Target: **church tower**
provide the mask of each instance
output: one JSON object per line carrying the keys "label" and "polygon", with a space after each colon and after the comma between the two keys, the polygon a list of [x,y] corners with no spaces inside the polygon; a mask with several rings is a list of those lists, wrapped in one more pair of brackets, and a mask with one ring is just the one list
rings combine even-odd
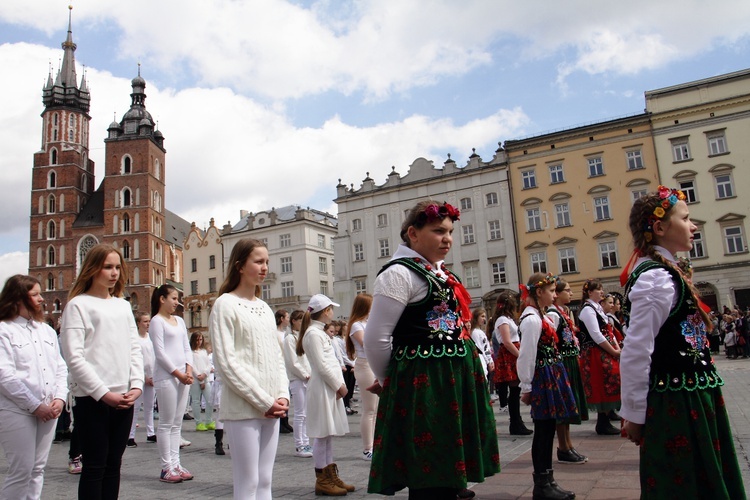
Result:
{"label": "church tower", "polygon": [[76,240],[73,236],[72,225],[91,196],[94,188],[94,164],[89,158],[89,121],[90,96],[84,75],[78,84],[75,65],[75,44],[72,37],[72,12],[69,12],[69,21],[66,41],[62,42],[63,61],[53,82],[51,70],[42,92],[43,105],[41,149],[34,156],[31,192],[29,274],[40,279],[46,302],[47,312],[59,318],[59,313],[67,298],[67,293],[76,275]]}
{"label": "church tower", "polygon": [[151,115],[146,109],[146,81],[141,77],[139,66],[138,76],[132,80],[131,106],[120,122],[113,122],[109,127],[105,146],[106,154],[103,190],[106,194],[104,201],[104,241],[117,247],[126,259],[129,267],[129,283],[127,290],[133,308],[148,311],[152,289],[166,282],[169,250],[165,237],[166,229],[164,200],[165,188],[165,160],[164,137],[156,127]]}

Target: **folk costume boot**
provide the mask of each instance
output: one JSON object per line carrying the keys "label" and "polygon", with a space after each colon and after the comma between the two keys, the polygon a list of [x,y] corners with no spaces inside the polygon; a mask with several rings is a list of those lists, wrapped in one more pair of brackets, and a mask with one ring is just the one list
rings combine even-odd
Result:
{"label": "folk costume boot", "polygon": [[326,469],[329,469],[333,481],[336,486],[342,488],[348,492],[354,492],[356,488],[352,485],[343,482],[340,478],[338,474],[338,469],[336,464],[332,463],[327,466]]}
{"label": "folk costume boot", "polygon": [[603,412],[599,412],[595,429],[597,434],[602,435],[620,435],[620,430],[615,427],[611,424],[607,413]]}
{"label": "folk costume boot", "polygon": [[224,433],[223,429],[217,429],[214,431],[215,439],[215,451],[216,455],[225,455],[225,452],[223,448],[223,433]]}
{"label": "folk costume boot", "polygon": [[520,412],[520,395],[521,391],[520,387],[509,387],[508,407],[510,418],[509,433],[512,435],[529,435],[534,432],[526,427],[522,419]]}
{"label": "folk costume boot", "polygon": [[330,465],[323,469],[315,468],[316,481],[315,486],[315,495],[334,496],[344,496],[347,494],[347,490],[336,485],[331,478],[330,469]]}
{"label": "folk costume boot", "polygon": [[551,485],[549,472],[542,473],[533,473],[534,486],[532,496],[533,500],[570,500],[570,497],[565,493]]}
{"label": "folk costume boot", "polygon": [[550,486],[567,495],[568,500],[575,500],[575,493],[571,491],[561,488],[555,480],[553,473],[554,473],[553,469],[548,469],[548,474],[549,482]]}

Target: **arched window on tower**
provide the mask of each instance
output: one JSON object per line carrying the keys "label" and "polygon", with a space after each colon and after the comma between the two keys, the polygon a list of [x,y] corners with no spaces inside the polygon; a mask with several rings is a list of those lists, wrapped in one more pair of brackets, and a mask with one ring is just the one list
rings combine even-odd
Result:
{"label": "arched window on tower", "polygon": [[58,155],[57,150],[56,148],[52,148],[50,154],[50,164],[52,165],[56,165],[58,161]]}
{"label": "arched window on tower", "polygon": [[48,188],[55,188],[56,186],[56,172],[53,170],[49,172],[48,177]]}
{"label": "arched window on tower", "polygon": [[56,263],[56,255],[54,247],[51,244],[48,248],[47,257],[47,265],[50,266],[54,266]]}
{"label": "arched window on tower", "polygon": [[125,233],[129,233],[131,230],[130,222],[130,218],[128,214],[127,213],[123,215],[122,220],[122,232]]}
{"label": "arched window on tower", "polygon": [[160,179],[161,175],[161,168],[160,163],[158,159],[154,159],[154,175],[156,179]]}
{"label": "arched window on tower", "polygon": [[130,245],[128,241],[124,239],[122,246],[123,259],[129,260],[130,258]]}
{"label": "arched window on tower", "polygon": [[123,207],[127,206],[131,206],[132,201],[131,192],[129,188],[124,188],[122,191],[122,205]]}
{"label": "arched window on tower", "polygon": [[89,250],[99,243],[97,241],[93,236],[87,236],[80,242],[78,250],[78,260],[77,265],[79,270],[84,261],[87,254]]}
{"label": "arched window on tower", "polygon": [[56,200],[55,195],[51,194],[48,199],[48,208],[47,213],[55,213],[56,211]]}
{"label": "arched window on tower", "polygon": [[61,312],[61,303],[59,299],[55,299],[53,307],[53,312]]}
{"label": "arched window on tower", "polygon": [[47,291],[51,291],[55,290],[55,279],[52,273],[49,273],[47,277]]}
{"label": "arched window on tower", "polygon": [[55,239],[56,237],[56,225],[54,221],[50,220],[48,223],[47,232],[47,239]]}
{"label": "arched window on tower", "polygon": [[126,155],[125,155],[122,160],[122,169],[121,173],[125,175],[130,174],[132,170],[132,160],[130,156]]}

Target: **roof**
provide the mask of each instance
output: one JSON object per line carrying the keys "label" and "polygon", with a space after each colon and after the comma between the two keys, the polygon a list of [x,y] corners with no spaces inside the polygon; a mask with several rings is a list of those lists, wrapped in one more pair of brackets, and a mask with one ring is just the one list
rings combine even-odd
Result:
{"label": "roof", "polygon": [[[249,229],[249,219],[261,213],[269,214],[274,211],[276,215],[276,224],[290,222],[297,220],[297,212],[303,209],[297,205],[288,205],[286,206],[258,212],[254,214],[249,212],[241,218],[232,228],[232,232],[236,232]],[[312,216],[312,221],[326,224],[336,228],[338,224],[337,219],[334,215],[311,208],[306,208],[307,212]]]}
{"label": "roof", "polygon": [[191,224],[180,216],[166,209],[165,210],[165,218],[166,228],[165,239],[167,244],[182,248],[191,228]]}
{"label": "roof", "polygon": [[80,212],[78,216],[72,225],[73,228],[96,227],[100,227],[104,225],[104,192],[101,184],[99,188],[94,192]]}

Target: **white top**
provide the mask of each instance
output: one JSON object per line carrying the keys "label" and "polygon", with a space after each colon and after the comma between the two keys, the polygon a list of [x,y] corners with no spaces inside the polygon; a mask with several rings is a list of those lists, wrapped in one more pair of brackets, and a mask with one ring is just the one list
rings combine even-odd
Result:
{"label": "white top", "polygon": [[479,353],[485,376],[486,377],[488,373],[488,365],[492,360],[492,348],[485,332],[479,328],[475,328],[471,333],[471,337],[475,344]]}
{"label": "white top", "polygon": [[143,337],[139,335],[138,340],[142,353],[144,365],[144,373],[145,377],[153,377],[155,366],[155,356],[154,352],[153,345],[149,336]]}
{"label": "white top", "polygon": [[[375,281],[372,306],[366,327],[364,346],[367,358],[374,375],[382,384],[385,378],[391,354],[391,336],[407,304],[416,302],[424,298],[428,289],[428,284],[423,277],[405,266],[399,265],[393,265],[378,275]],[[402,243],[399,246],[392,259],[420,257],[425,263],[430,261]],[[445,279],[446,277],[440,269],[441,260],[432,271],[438,278]]]}
{"label": "white top", "polygon": [[531,387],[536,365],[537,344],[541,336],[542,326],[542,321],[550,322],[547,317],[542,318],[538,309],[528,305],[521,315],[523,319],[519,326],[521,333],[521,344],[517,361],[516,366],[520,384],[521,392],[526,393],[531,392]]}
{"label": "white top", "polygon": [[199,349],[196,351],[192,351],[193,357],[193,369],[194,381],[198,381],[195,375],[202,374],[209,375],[211,370],[211,361],[209,357],[208,353],[206,349]]}
{"label": "white top", "polygon": [[34,412],[42,403],[49,404],[55,399],[66,401],[68,391],[66,381],[68,372],[65,362],[60,353],[57,336],[54,330],[47,324],[18,316],[14,319],[0,322],[0,409],[25,414]]}
{"label": "white top", "polygon": [[[653,352],[655,339],[661,327],[666,321],[677,300],[677,295],[672,276],[664,269],[659,268],[643,272],[630,290],[629,297],[631,305],[628,334],[625,338],[620,360],[621,390],[621,408],[618,413],[628,421],[640,424],[645,423],[651,358]],[[675,262],[674,257],[665,248],[657,246],[658,250],[668,261]],[[636,262],[636,267],[649,258],[643,257]]]}
{"label": "white top", "polygon": [[505,324],[509,325],[510,337],[511,342],[520,342],[520,339],[518,331],[518,327],[513,319],[506,316],[501,316],[496,320],[493,331],[493,336],[495,340],[498,344],[503,344],[503,340],[500,331],[500,326]]}
{"label": "white top", "polygon": [[359,343],[351,334],[361,331],[363,340],[364,340],[364,333],[366,326],[367,320],[363,321],[358,321],[352,324],[349,334],[350,337],[354,346],[356,357],[358,359],[365,359],[367,358],[363,343]]}
{"label": "white top", "polygon": [[599,304],[587,298],[586,303],[590,304],[594,307],[582,307],[579,313],[579,319],[585,326],[588,332],[595,344],[600,344],[607,341],[600,329],[596,315],[598,315],[607,324],[609,321],[600,304]]}
{"label": "white top", "polygon": [[299,333],[292,331],[286,335],[282,347],[282,351],[286,368],[287,376],[290,381],[295,380],[308,381],[311,369],[306,355],[298,356],[296,352],[296,347]]}
{"label": "white top", "polygon": [[266,303],[258,298],[250,300],[239,297],[230,292],[219,296],[214,303],[209,320],[209,334],[213,347],[213,361],[224,386],[221,396],[220,420],[241,420],[255,418],[265,418],[265,414],[280,397],[289,400],[288,380],[278,339],[274,313]]}
{"label": "white top", "polygon": [[110,297],[106,299],[95,297],[84,293],[70,300],[63,311],[60,339],[63,355],[68,366],[70,393],[74,396],[89,396],[98,401],[109,391],[123,394],[134,388],[143,390],[144,374],[143,361],[135,319],[129,303],[122,298]]}
{"label": "white top", "polygon": [[158,314],[151,319],[149,327],[149,334],[153,344],[156,361],[154,376],[154,381],[170,380],[175,377],[172,373],[176,370],[186,372],[186,365],[194,366],[193,355],[189,344],[187,330],[183,319],[177,316],[173,316],[177,321],[177,325],[172,325],[165,319]]}
{"label": "white top", "polygon": [[349,358],[346,349],[346,345],[345,341],[343,337],[337,335],[332,338],[333,343],[337,352],[337,356],[342,363],[342,366],[347,366],[354,367],[354,361]]}

